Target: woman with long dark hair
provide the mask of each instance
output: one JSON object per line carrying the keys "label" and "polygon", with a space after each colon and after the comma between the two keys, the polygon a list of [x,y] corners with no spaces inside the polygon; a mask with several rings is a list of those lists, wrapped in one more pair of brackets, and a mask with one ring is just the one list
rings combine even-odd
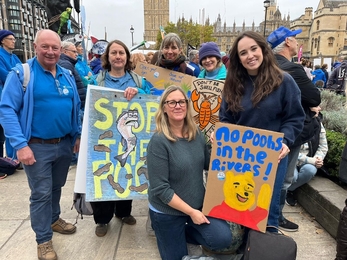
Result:
{"label": "woman with long dark hair", "polygon": [[300,133],[302,131],[305,115],[300,102],[300,92],[298,86],[290,75],[283,71],[276,65],[276,61],[272,51],[262,35],[251,31],[246,31],[239,36],[235,41],[230,54],[230,62],[223,92],[222,102],[219,114],[220,121],[240,125],[284,133],[282,147],[278,159],[279,163],[275,180],[267,225],[270,226],[278,227],[279,207],[280,194],[283,181],[286,173],[287,163],[287,156],[289,152],[289,147]]}

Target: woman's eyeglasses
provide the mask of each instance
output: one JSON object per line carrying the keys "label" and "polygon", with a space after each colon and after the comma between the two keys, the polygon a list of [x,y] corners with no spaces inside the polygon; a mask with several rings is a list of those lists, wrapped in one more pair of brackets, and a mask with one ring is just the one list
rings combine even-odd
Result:
{"label": "woman's eyeglasses", "polygon": [[181,100],[177,101],[172,100],[163,102],[166,104],[171,108],[175,108],[179,103],[180,107],[186,107],[188,100],[184,99]]}

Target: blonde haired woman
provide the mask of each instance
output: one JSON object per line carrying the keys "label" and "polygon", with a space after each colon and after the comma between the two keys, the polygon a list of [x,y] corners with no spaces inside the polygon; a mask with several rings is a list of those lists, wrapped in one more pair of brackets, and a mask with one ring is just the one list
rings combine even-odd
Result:
{"label": "blonde haired woman", "polygon": [[187,243],[203,246],[211,250],[218,250],[229,246],[232,241],[232,237],[229,226],[225,220],[207,217],[201,212],[205,191],[202,172],[208,169],[210,154],[203,135],[197,127],[191,115],[191,107],[188,103],[188,99],[182,88],[175,86],[170,86],[163,93],[156,116],[156,131],[149,142],[147,150],[147,163],[150,186],[148,191],[148,195],[151,221],[157,240],[158,248],[162,259],[171,260],[181,260],[183,256],[188,255]]}
{"label": "blonde haired woman", "polygon": [[140,53],[132,53],[130,57],[130,61],[132,66],[132,70],[134,70],[135,69],[138,62],[142,62],[147,63],[146,59],[144,54]]}

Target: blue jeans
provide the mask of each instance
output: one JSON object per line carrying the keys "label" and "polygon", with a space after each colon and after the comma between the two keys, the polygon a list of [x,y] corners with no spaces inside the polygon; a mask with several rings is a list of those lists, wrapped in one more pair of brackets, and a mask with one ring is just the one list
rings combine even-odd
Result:
{"label": "blue jeans", "polygon": [[295,168],[293,181],[292,185],[288,188],[289,191],[293,191],[304,184],[309,182],[315,175],[317,171],[317,169],[314,165],[310,164],[305,164],[300,167],[299,172],[298,172],[297,168]]}
{"label": "blue jeans", "polygon": [[[269,213],[268,217],[267,226],[273,226],[277,228],[278,228],[279,223],[280,209],[280,203],[281,191],[286,174],[287,170],[288,158],[288,156],[287,156],[281,160],[278,166],[275,179],[271,201]],[[271,228],[266,229],[271,232],[278,232],[277,229]]]}
{"label": "blue jeans", "polygon": [[53,233],[51,227],[52,224],[58,220],[60,213],[60,208],[61,188],[65,185],[70,164],[72,156],[72,148],[70,138],[66,138],[57,144],[41,144],[35,143],[29,145],[34,154],[36,161],[33,165],[23,165],[26,173],[30,189],[31,189],[30,204],[30,215],[32,228],[36,235],[36,240],[39,245],[52,239]]}
{"label": "blue jeans", "polygon": [[290,147],[290,152],[288,155],[288,165],[286,173],[284,182],[282,187],[280,199],[280,211],[279,222],[281,222],[285,219],[282,212],[285,204],[285,202],[287,191],[289,187],[292,183],[294,176],[294,172],[296,168],[297,161],[299,154],[301,146],[299,145],[300,146]]}
{"label": "blue jeans", "polygon": [[202,245],[211,250],[216,250],[228,247],[232,241],[232,237],[229,224],[224,220],[208,217],[210,224],[206,224],[198,225],[194,224],[189,216],[177,216],[159,213],[149,210],[153,229],[157,239],[157,243],[161,258],[164,260],[181,260],[183,256],[188,255],[187,247],[187,243]]}

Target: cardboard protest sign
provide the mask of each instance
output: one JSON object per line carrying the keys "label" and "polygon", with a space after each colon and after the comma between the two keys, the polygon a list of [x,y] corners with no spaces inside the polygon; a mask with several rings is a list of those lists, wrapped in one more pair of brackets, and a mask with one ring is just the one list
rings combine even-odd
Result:
{"label": "cardboard protest sign", "polygon": [[222,93],[224,86],[224,81],[211,80],[207,79],[195,79],[192,84],[191,94],[190,96],[194,120],[199,127],[202,132],[206,135],[206,139],[209,140],[210,135],[214,130],[215,123],[219,121],[219,110],[221,105],[222,99]]}
{"label": "cardboard protest sign", "polygon": [[218,122],[215,127],[215,132],[208,175],[205,198],[203,208],[203,213],[209,216],[223,219],[243,225],[255,230],[265,232],[274,183],[278,164],[278,159],[282,145],[283,135],[284,134],[265,130],[222,123]]}
{"label": "cardboard protest sign", "polygon": [[164,89],[171,85],[181,86],[187,94],[190,90],[192,85],[192,81],[197,78],[192,76],[181,73],[176,71],[170,70],[157,66],[141,62],[136,65],[134,72],[146,78],[146,80],[150,82],[153,86],[151,90],[152,94],[159,95],[163,92]]}
{"label": "cardboard protest sign", "polygon": [[85,176],[86,178],[86,201],[99,201],[133,199],[141,199],[146,198],[148,187],[148,177],[146,163],[146,149],[155,127],[155,114],[158,108],[159,102],[159,97],[150,95],[138,95],[130,101],[126,100],[121,92],[106,88],[89,86],[87,96],[89,103],[85,108],[88,118],[84,117],[88,122],[86,127],[87,133],[82,132],[82,138],[87,135],[87,147],[86,158],[79,158],[79,163],[85,162],[86,166]]}

